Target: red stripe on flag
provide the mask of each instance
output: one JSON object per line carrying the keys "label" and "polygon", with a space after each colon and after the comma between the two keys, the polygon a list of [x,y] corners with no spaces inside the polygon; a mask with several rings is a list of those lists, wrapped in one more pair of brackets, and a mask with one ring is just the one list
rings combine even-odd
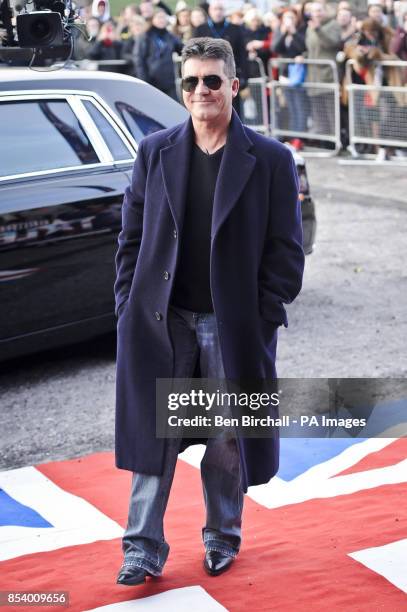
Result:
{"label": "red stripe on flag", "polygon": [[396,464],[407,458],[407,438],[401,438],[389,444],[381,450],[373,452],[368,455],[352,466],[337,474],[339,476],[360,472],[368,470],[381,468]]}
{"label": "red stripe on flag", "polygon": [[[349,557],[348,553],[373,546],[379,546],[405,537],[407,484],[388,485],[335,498],[315,500],[270,510],[255,503],[249,497],[245,500],[243,548],[234,566],[226,575],[214,578],[206,576],[202,568],[203,547],[199,537],[203,519],[203,506],[199,471],[183,462],[179,462],[166,519],[166,534],[171,550],[164,576],[141,587],[126,588],[115,585],[114,580],[122,559],[119,540],[70,547],[50,552],[26,556],[0,563],[1,589],[46,590],[69,590],[71,600],[70,610],[77,612],[123,600],[147,596],[169,589],[199,584],[231,612],[264,611],[345,611],[371,612],[375,610],[393,612],[406,608],[406,595],[380,576]],[[42,465],[39,469],[64,489],[83,497],[114,519],[122,523],[127,510],[130,475],[114,468],[112,454],[103,453],[71,461]]]}

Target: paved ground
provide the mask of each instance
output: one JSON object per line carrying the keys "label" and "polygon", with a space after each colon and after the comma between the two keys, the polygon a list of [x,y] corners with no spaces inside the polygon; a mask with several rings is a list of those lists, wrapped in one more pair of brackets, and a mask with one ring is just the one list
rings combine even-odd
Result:
{"label": "paved ground", "polygon": [[[405,168],[384,166],[340,166],[336,160],[308,160],[309,177],[317,204],[318,224],[317,244],[314,254],[307,258],[304,286],[301,295],[289,309],[289,329],[280,331],[278,369],[280,377],[404,377],[407,372],[406,348],[407,340],[407,254],[406,243],[407,209]],[[115,339],[111,335],[83,345],[17,361],[4,368],[0,378],[0,469],[4,469],[113,448],[114,430]]]}

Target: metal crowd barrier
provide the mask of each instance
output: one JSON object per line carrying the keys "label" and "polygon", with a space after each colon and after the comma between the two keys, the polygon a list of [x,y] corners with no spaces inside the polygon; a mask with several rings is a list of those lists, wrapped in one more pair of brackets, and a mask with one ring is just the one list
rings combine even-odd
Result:
{"label": "metal crowd barrier", "polygon": [[248,96],[241,100],[241,114],[244,124],[259,132],[269,135],[269,120],[267,90],[267,82],[268,80],[263,63],[259,58],[249,59],[251,72],[256,72],[258,76],[252,77],[248,79],[248,88],[249,92]]}
{"label": "metal crowd barrier", "polygon": [[[340,129],[340,87],[337,67],[335,61],[323,60],[310,60],[304,59],[303,63],[307,68],[307,75],[303,83],[296,85],[291,85],[287,77],[283,73],[289,64],[294,64],[293,59],[283,58],[272,58],[269,62],[269,74],[272,75],[273,68],[279,68],[279,81],[272,78],[269,84],[270,92],[270,131],[273,136],[280,138],[301,139],[308,148],[302,153],[320,156],[334,156],[341,150]],[[317,77],[319,67],[330,68],[332,75],[332,82],[310,81],[310,67]],[[330,148],[324,148],[328,143],[332,143]]]}
{"label": "metal crowd barrier", "polygon": [[[334,156],[341,150],[340,127],[340,86],[337,67],[335,61],[319,60],[303,60],[308,69],[308,79],[296,86],[290,85],[284,74],[286,67],[294,61],[286,58],[272,58],[268,64],[270,81],[266,75],[262,61],[256,58],[250,61],[251,70],[259,75],[248,79],[249,95],[241,100],[241,113],[243,122],[255,130],[282,140],[298,138],[304,142],[305,148],[302,155]],[[390,148],[403,151],[407,149],[407,62],[399,61],[375,62],[378,68],[384,71],[387,67],[399,69],[403,87],[351,84],[353,60],[347,60],[345,68],[349,113],[349,135],[350,147],[361,160],[375,155],[358,153],[355,146],[363,144]],[[127,60],[115,60],[103,61],[83,60],[75,63],[81,68],[91,70],[106,70],[125,73],[128,67]],[[311,70],[315,73],[319,67],[330,67],[333,82],[327,83],[309,80]],[[181,79],[181,57],[175,53],[173,57],[178,98],[182,104]],[[276,67],[280,72],[279,80],[273,79],[273,71]],[[331,142],[331,149],[320,149]]]}
{"label": "metal crowd barrier", "polygon": [[399,69],[399,77],[403,86],[389,86],[352,84],[352,68],[355,64],[355,60],[349,60],[346,65],[346,79],[349,84],[346,87],[348,94],[349,122],[349,138],[355,157],[368,159],[370,155],[357,152],[356,145],[363,144],[391,148],[398,150],[407,149],[407,62],[399,61],[384,61],[375,63],[375,67],[381,71],[385,71],[386,67]]}

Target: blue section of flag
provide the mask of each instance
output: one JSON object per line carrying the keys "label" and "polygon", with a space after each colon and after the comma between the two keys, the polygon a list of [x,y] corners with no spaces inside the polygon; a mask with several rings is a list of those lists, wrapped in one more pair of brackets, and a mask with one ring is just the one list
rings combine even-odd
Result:
{"label": "blue section of flag", "polygon": [[48,528],[53,526],[41,516],[38,512],[27,506],[22,504],[7,494],[4,490],[0,489],[0,526],[15,526]]}
{"label": "blue section of flag", "polygon": [[351,446],[365,441],[366,438],[280,438],[280,467],[277,476],[286,481],[290,481],[314,466],[324,462],[338,455]]}

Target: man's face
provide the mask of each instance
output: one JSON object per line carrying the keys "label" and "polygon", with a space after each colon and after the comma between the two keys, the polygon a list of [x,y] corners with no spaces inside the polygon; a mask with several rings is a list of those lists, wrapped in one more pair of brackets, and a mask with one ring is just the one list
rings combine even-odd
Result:
{"label": "man's face", "polygon": [[144,1],[146,2],[141,2],[139,6],[140,12],[143,18],[148,19],[152,17],[154,10],[153,4],[149,1]]}
{"label": "man's face", "polygon": [[95,38],[98,34],[100,30],[100,23],[98,19],[96,18],[91,18],[87,21],[86,28],[88,33],[90,37]]}
{"label": "man's face", "polygon": [[[224,72],[224,61],[220,59],[208,59],[202,60],[198,58],[190,58],[185,63],[183,67],[183,79],[192,76],[199,77],[199,81],[195,91],[189,92],[183,91],[183,100],[187,109],[191,114],[192,118],[201,121],[206,121],[212,123],[219,121],[220,126],[224,121],[226,125],[230,118],[232,107],[232,100],[238,94],[239,82],[237,78],[229,79]],[[222,78],[222,84],[219,90],[212,90],[207,87],[201,79],[205,76],[216,75]]]}
{"label": "man's face", "polygon": [[99,16],[102,17],[104,16],[106,6],[104,1],[101,0],[98,4],[97,7],[97,11]]}
{"label": "man's face", "polygon": [[224,18],[224,7],[222,3],[220,2],[214,2],[209,6],[208,11],[209,16],[215,24],[216,23],[221,22]]}
{"label": "man's face", "polygon": [[340,9],[342,10],[338,10],[337,17],[337,22],[338,22],[340,26],[344,27],[348,26],[351,22],[352,15],[351,12],[346,9]]}
{"label": "man's face", "polygon": [[318,3],[313,3],[311,9],[311,17],[315,22],[320,21],[324,19],[325,15],[325,10],[322,4]]}
{"label": "man's face", "polygon": [[167,27],[168,23],[167,15],[164,11],[160,11],[156,13],[155,13],[152,19],[152,22],[154,26],[160,29],[163,29]]}
{"label": "man's face", "polygon": [[382,23],[383,17],[383,13],[382,9],[380,5],[371,5],[368,10],[368,16],[380,23]]}

